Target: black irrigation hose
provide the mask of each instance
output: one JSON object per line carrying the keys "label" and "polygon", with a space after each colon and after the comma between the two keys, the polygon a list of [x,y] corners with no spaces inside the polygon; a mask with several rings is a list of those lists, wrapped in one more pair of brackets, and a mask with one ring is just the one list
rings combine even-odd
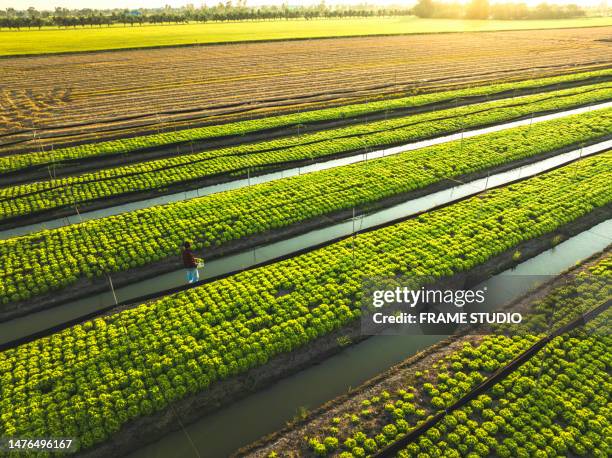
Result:
{"label": "black irrigation hose", "polygon": [[397,441],[385,447],[371,456],[374,458],[381,458],[394,457],[409,444],[416,440],[439,422],[448,414],[459,409],[478,396],[486,392],[492,387],[508,376],[541,350],[553,339],[587,323],[608,309],[612,303],[612,298],[604,303],[593,309],[579,316],[570,322],[554,331],[541,339],[532,346],[519,355],[502,368],[498,370],[478,386],[443,411],[439,412],[416,428]]}

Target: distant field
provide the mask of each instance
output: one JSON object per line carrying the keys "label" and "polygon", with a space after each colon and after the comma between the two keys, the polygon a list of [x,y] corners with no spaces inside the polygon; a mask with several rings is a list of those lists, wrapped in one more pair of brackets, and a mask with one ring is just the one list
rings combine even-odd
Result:
{"label": "distant field", "polygon": [[361,35],[393,34],[509,30],[542,29],[599,26],[612,26],[612,18],[594,18],[563,20],[525,21],[498,21],[425,19],[403,17],[383,19],[297,20],[284,21],[219,23],[155,26],[113,27],[64,29],[48,28],[41,30],[0,31],[0,55],[14,55],[119,49],[127,48],[244,41],[348,36]]}
{"label": "distant field", "polygon": [[567,29],[463,34],[460,40],[453,34],[405,35],[318,40],[280,41],[212,46],[178,47],[60,55],[45,55],[27,58],[3,58],[0,62],[0,153],[14,153],[15,149],[65,144],[76,141],[105,139],[191,127],[200,123],[217,123],[258,116],[285,113],[362,102],[374,97],[394,97],[419,92],[443,91],[454,88],[549,76],[612,66],[612,43],[607,42],[611,28],[594,27]]}

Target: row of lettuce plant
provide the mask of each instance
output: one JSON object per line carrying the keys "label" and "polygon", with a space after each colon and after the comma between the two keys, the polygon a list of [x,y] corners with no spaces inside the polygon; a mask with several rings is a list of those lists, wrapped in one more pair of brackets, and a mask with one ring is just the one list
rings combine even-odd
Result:
{"label": "row of lettuce plant", "polygon": [[[326,151],[321,147],[333,141],[368,136],[393,131],[404,128],[430,128],[425,132],[415,130],[409,138],[413,140],[420,139],[427,135],[437,135],[449,132],[454,132],[461,127],[479,126],[514,118],[526,114],[563,108],[609,99],[611,86],[607,83],[600,85],[590,86],[520,98],[517,102],[511,99],[434,112],[385,121],[371,122],[345,128],[332,129],[304,135],[245,144],[237,146],[184,155],[128,166],[112,168],[65,179],[36,181],[32,184],[1,189],[0,196],[2,200],[53,190],[64,191],[66,186],[77,183],[82,184],[165,170],[229,156],[233,157],[253,156],[253,153],[270,153],[274,163],[307,158],[323,157],[336,153]],[[290,155],[287,159],[273,155],[279,152],[287,154],[287,150],[295,153],[294,147],[307,147],[307,150],[299,150],[298,156]],[[357,148],[361,151],[361,145],[351,145],[349,152]],[[267,162],[262,165],[254,165],[253,170],[264,168]],[[370,142],[363,148],[377,145]],[[216,170],[209,170],[208,174],[216,174]],[[238,168],[236,174],[240,173],[242,169]],[[347,152],[346,147],[340,152]],[[505,109],[501,112],[494,109]],[[495,116],[506,115],[501,118]]]}
{"label": "row of lettuce plant", "polygon": [[[336,151],[327,152],[321,147],[333,141],[357,138],[374,139],[364,144],[352,145],[350,149],[344,148],[339,152],[352,151],[389,144],[392,139],[371,137],[375,134],[384,134],[390,132],[408,134],[408,137],[401,137],[400,141],[405,142],[479,126],[496,123],[543,111],[555,111],[580,105],[610,100],[610,83],[582,87],[536,95],[459,107],[389,120],[366,123],[348,127],[327,130],[299,136],[294,136],[183,155],[128,166],[106,169],[97,173],[89,173],[65,179],[39,181],[30,185],[3,188],[0,192],[0,198],[16,197],[54,189],[63,188],[69,184],[84,183],[136,175],[143,173],[163,170],[226,157],[253,156],[253,153],[271,153],[270,164],[303,159],[311,159],[337,154]],[[246,167],[259,168],[265,167],[268,161],[248,164]],[[288,150],[291,154],[286,158],[273,156],[280,151],[287,155]],[[305,147],[309,149],[299,151],[296,157],[294,147]],[[233,166],[229,170],[243,171],[241,167]],[[217,170],[209,170],[208,174],[217,174]],[[376,140],[383,140],[380,144]]]}
{"label": "row of lettuce plant", "polygon": [[[281,456],[338,456],[343,458],[362,457],[375,453],[416,428],[426,419],[443,409],[447,408],[529,347],[538,339],[584,313],[597,307],[609,300],[612,284],[612,256],[608,252],[594,264],[574,275],[560,277],[549,292],[542,297],[536,296],[522,311],[525,318],[521,325],[513,325],[512,329],[499,327],[495,334],[467,336],[458,343],[459,349],[432,355],[434,362],[428,365],[429,369],[413,371],[409,368],[401,369],[409,375],[392,384],[381,383],[368,390],[368,394],[355,401],[347,401],[343,408],[334,410],[334,416],[326,422],[315,422],[299,429],[305,434],[300,443],[281,440],[273,451],[264,453],[270,457]],[[468,407],[450,415],[402,452],[399,456],[473,456],[530,457],[536,450],[551,447],[554,453],[541,456],[556,456],[565,454],[569,450],[578,455],[596,456],[601,442],[592,439],[582,443],[573,430],[555,433],[564,440],[554,439],[554,435],[536,436],[527,433],[527,441],[520,435],[513,437],[517,431],[514,419],[521,418],[521,425],[535,424],[548,428],[554,421],[572,415],[563,406],[546,414],[554,418],[542,426],[539,411],[532,419],[522,413],[494,410],[494,398],[506,398],[502,405],[507,407],[514,395],[524,394],[535,386],[535,381],[524,379],[530,375],[528,370],[523,369],[491,389],[494,397],[482,396]],[[583,435],[591,428],[586,424],[574,425],[570,422],[568,426],[578,426]],[[599,437],[609,425],[609,420],[605,420],[599,431],[594,431]],[[548,384],[555,381],[543,376],[538,383]],[[555,343],[545,350],[546,354],[555,353]],[[596,417],[590,411],[588,417]]]}
{"label": "row of lettuce plant", "polygon": [[612,70],[605,69],[596,71],[507,83],[495,84],[478,87],[405,97],[395,99],[371,102],[264,118],[184,130],[88,144],[49,151],[11,155],[0,158],[0,174],[19,170],[33,166],[60,163],[70,160],[138,151],[140,149],[168,145],[180,142],[199,141],[218,137],[237,136],[268,129],[353,117],[373,113],[421,106],[441,102],[446,102],[466,97],[489,96],[504,92],[538,88],[558,84],[579,82],[599,78],[606,79],[612,75]]}
{"label": "row of lettuce plant", "polygon": [[[137,165],[107,169],[99,176],[87,174],[83,177],[77,177],[74,182],[82,183],[135,174],[144,171],[160,170],[228,156],[242,156],[277,151],[299,146],[320,145],[322,141],[339,140],[348,138],[368,136],[410,127],[415,128],[422,124],[438,123],[429,135],[437,135],[449,132],[455,132],[459,128],[468,128],[495,123],[544,111],[558,111],[566,108],[609,100],[612,82],[586,86],[511,99],[506,99],[430,112],[388,120],[362,123],[352,126],[325,130],[317,132],[246,144],[177,156],[160,160],[146,162],[144,169]],[[60,187],[68,182],[60,180],[49,183],[38,183],[34,191]],[[457,118],[461,120],[460,124],[453,123],[448,125],[441,123],[450,122]],[[414,139],[424,138],[425,133],[415,134]],[[367,143],[368,147],[378,146],[376,143]],[[303,158],[319,157],[310,154]],[[318,152],[324,157],[330,153]],[[22,194],[17,192],[13,197]],[[27,188],[26,193],[33,190]]]}
{"label": "row of lettuce plant", "polygon": [[427,435],[401,452],[398,457],[430,456],[467,457],[474,458],[494,455],[503,458],[543,458],[553,456],[583,456],[603,458],[609,456],[611,406],[610,391],[610,346],[612,342],[609,325],[612,314],[609,309],[604,316],[576,332],[557,337],[541,352],[522,366],[506,380],[494,386],[492,390],[446,418],[443,426],[429,430]]}
{"label": "row of lettuce plant", "polygon": [[[186,170],[192,174],[198,169],[188,168],[202,162],[207,162],[204,177],[233,171],[235,175],[243,172],[245,156],[260,159],[255,162],[248,162],[246,167],[255,170],[271,165],[306,159],[311,159],[373,147],[387,145],[393,142],[398,134],[403,135],[399,141],[406,142],[457,131],[461,129],[496,123],[543,111],[552,111],[610,99],[612,87],[607,83],[599,85],[583,87],[520,98],[518,101],[503,100],[395,119],[362,124],[345,128],[332,129],[315,133],[224,148],[98,171],[68,178],[46,180],[24,185],[0,189],[0,200],[12,198],[37,195],[46,191],[54,191],[65,194],[67,186],[90,184],[94,182],[161,172],[172,171],[175,175]],[[217,170],[220,158],[240,161],[234,165],[227,164],[221,171]],[[338,141],[345,141],[340,150],[336,148]],[[381,134],[395,133],[393,139]],[[355,145],[354,139],[366,141]],[[335,146],[330,150],[329,145]],[[352,143],[345,142],[352,139]]]}
{"label": "row of lettuce plant", "polygon": [[394,120],[343,129],[341,133],[323,132],[313,135],[314,139],[304,139],[303,144],[296,146],[271,146],[292,143],[295,139],[266,142],[261,152],[256,151],[263,146],[256,144],[174,158],[169,158],[111,169],[105,169],[77,176],[54,179],[4,188],[0,189],[0,220],[107,198],[109,206],[113,203],[109,198],[127,193],[151,190],[225,174],[234,174],[307,159],[360,151],[370,148],[407,142],[445,133],[459,131],[463,128],[504,121],[537,111],[562,109],[594,101],[612,99],[612,86],[608,85],[584,93],[553,97],[534,96],[537,102],[515,105],[512,101],[492,102],[500,107],[473,106],[454,109],[451,118],[443,113],[432,113],[404,119]]}
{"label": "row of lettuce plant", "polygon": [[515,249],[518,243],[550,233],[612,201],[608,173],[611,157],[590,157],[549,173],[501,188],[435,211],[266,266],[252,269],[126,310],[89,321],[0,353],[0,437],[75,437],[82,450],[106,440],[131,421],[165,410],[170,404],[194,394],[207,395],[210,385],[264,364],[279,354],[293,352],[307,343],[359,320],[363,279],[408,274],[437,278],[472,269],[497,255]]}
{"label": "row of lettuce plant", "polygon": [[101,277],[108,273],[125,271],[176,256],[183,240],[191,240],[206,258],[208,249],[222,247],[230,242],[303,222],[317,217],[364,206],[445,180],[558,150],[585,141],[590,141],[610,132],[612,125],[612,108],[603,114],[588,113],[449,143],[378,159],[215,194],[203,197],[122,214],[0,241],[0,303],[18,302],[72,285],[80,279]]}

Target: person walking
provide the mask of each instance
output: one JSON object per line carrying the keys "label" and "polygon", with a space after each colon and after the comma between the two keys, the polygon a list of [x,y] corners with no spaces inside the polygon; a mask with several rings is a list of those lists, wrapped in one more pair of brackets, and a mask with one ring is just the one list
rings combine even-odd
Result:
{"label": "person walking", "polygon": [[199,259],[195,257],[191,249],[191,244],[187,240],[184,244],[184,248],[182,252],[182,258],[183,264],[186,270],[187,275],[186,275],[188,283],[193,283],[199,281],[198,263]]}

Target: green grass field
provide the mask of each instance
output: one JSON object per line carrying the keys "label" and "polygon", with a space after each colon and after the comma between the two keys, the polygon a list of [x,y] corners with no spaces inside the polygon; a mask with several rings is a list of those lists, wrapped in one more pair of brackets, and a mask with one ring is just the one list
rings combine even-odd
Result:
{"label": "green grass field", "polygon": [[593,18],[562,20],[519,21],[419,19],[412,16],[382,19],[298,20],[283,21],[194,24],[181,25],[87,28],[66,29],[48,28],[40,30],[0,31],[0,55],[17,55],[85,51],[160,46],[263,40],[349,36],[360,35],[425,33],[561,28],[595,26],[612,26],[612,18]]}

